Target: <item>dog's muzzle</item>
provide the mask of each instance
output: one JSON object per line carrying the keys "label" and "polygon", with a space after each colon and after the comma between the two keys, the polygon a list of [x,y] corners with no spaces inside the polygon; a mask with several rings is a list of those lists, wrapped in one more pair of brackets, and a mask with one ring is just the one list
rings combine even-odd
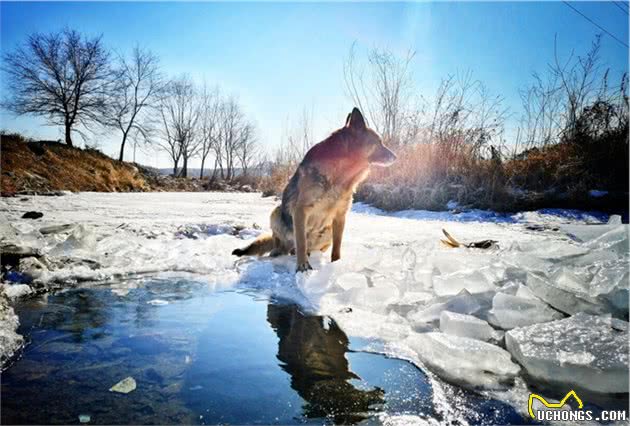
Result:
{"label": "dog's muzzle", "polygon": [[385,167],[389,166],[393,164],[397,158],[395,154],[390,150],[384,146],[382,146],[376,151],[371,155],[369,161],[371,165],[373,165]]}

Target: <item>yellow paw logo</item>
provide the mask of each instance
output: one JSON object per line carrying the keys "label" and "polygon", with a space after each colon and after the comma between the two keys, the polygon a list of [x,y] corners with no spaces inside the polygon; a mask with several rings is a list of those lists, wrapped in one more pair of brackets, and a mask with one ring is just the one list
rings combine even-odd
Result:
{"label": "yellow paw logo", "polygon": [[536,399],[540,401],[545,407],[549,408],[558,409],[563,407],[567,402],[570,397],[573,397],[578,404],[578,408],[581,409],[583,408],[583,403],[574,390],[570,390],[560,402],[556,403],[552,403],[548,402],[541,396],[537,394],[530,394],[528,402],[528,411],[530,415],[533,419],[537,419],[536,418],[533,411],[533,400]]}

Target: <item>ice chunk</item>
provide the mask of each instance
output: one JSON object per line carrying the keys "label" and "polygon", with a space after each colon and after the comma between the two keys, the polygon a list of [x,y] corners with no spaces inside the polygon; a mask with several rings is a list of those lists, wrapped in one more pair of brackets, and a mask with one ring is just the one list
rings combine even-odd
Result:
{"label": "ice chunk", "polygon": [[626,321],[621,320],[616,318],[611,318],[611,326],[613,329],[627,333],[629,329],[629,323]]}
{"label": "ice chunk", "polygon": [[396,302],[398,299],[398,289],[393,285],[389,287],[385,287],[353,288],[343,293],[342,294],[342,298],[347,305],[360,307],[378,313],[385,313],[386,310],[389,304]]}
{"label": "ice chunk", "polygon": [[537,274],[530,273],[527,279],[527,286],[535,296],[541,299],[559,311],[569,314],[575,314],[579,312],[584,312],[594,314],[602,314],[607,312],[607,307],[600,301],[585,294],[579,294],[560,288],[552,282]]}
{"label": "ice chunk", "polygon": [[408,319],[417,325],[429,323],[439,319],[442,311],[447,311],[464,314],[473,314],[477,312],[481,309],[481,306],[477,299],[464,289],[462,292],[446,301],[434,303],[428,306],[422,307],[418,310],[409,314]]}
{"label": "ice chunk", "polygon": [[519,284],[518,288],[516,291],[515,295],[522,298],[533,299],[537,299],[537,298],[527,286],[520,284]]}
{"label": "ice chunk", "polygon": [[56,255],[71,256],[75,250],[83,250],[88,253],[93,252],[97,244],[96,235],[92,230],[82,225],[78,225],[68,237],[66,240],[59,244],[51,250],[51,255]]}
{"label": "ice chunk", "polygon": [[20,259],[19,266],[20,271],[32,280],[36,280],[45,281],[49,272],[47,267],[39,260],[35,257],[28,257],[26,258]]}
{"label": "ice chunk", "polygon": [[519,372],[520,367],[511,361],[510,353],[494,345],[474,339],[434,332],[420,334],[416,333],[405,339],[408,346],[413,349],[424,364],[438,375],[448,381],[473,387],[498,388],[504,383],[510,381]]}
{"label": "ice chunk", "polygon": [[485,321],[470,315],[460,314],[447,311],[443,311],[440,316],[440,330],[444,333],[452,335],[471,338],[486,341],[493,339],[495,336],[493,328]]}
{"label": "ice chunk", "polygon": [[438,276],[435,277],[433,283],[435,293],[439,296],[447,296],[456,295],[464,289],[471,293],[480,293],[494,289],[495,287],[488,279],[486,275],[481,270],[477,269],[475,270],[466,270]]}
{"label": "ice chunk", "polygon": [[588,290],[587,277],[579,276],[567,267],[561,267],[553,273],[550,278],[558,287],[577,294],[587,294]]}
{"label": "ice chunk", "polygon": [[616,226],[614,228],[590,241],[586,245],[586,247],[597,249],[606,249],[614,252],[620,255],[626,255],[630,249],[628,237],[628,227],[624,225]]}
{"label": "ice chunk", "polygon": [[22,345],[24,341],[22,336],[16,332],[19,324],[19,320],[13,309],[9,304],[7,297],[3,293],[0,287],[0,367],[4,366],[4,364]]}
{"label": "ice chunk", "polygon": [[571,238],[580,242],[587,242],[594,239],[603,234],[616,227],[614,224],[608,225],[594,225],[572,224],[564,224],[559,227],[564,233],[568,234]]}
{"label": "ice chunk", "polygon": [[32,289],[29,285],[25,284],[7,284],[2,286],[5,294],[10,300],[14,300],[34,293]]}
{"label": "ice chunk", "polygon": [[507,281],[509,282],[504,283],[501,287],[496,290],[499,292],[501,292],[506,294],[510,294],[515,295],[521,285],[517,283],[512,281]]}
{"label": "ice chunk", "polygon": [[618,264],[601,266],[596,270],[590,283],[588,294],[592,297],[599,297],[605,300],[615,309],[622,314],[628,311],[630,276],[628,270],[627,262],[619,262]]}
{"label": "ice chunk", "polygon": [[494,325],[503,329],[510,329],[538,323],[546,322],[563,318],[562,314],[556,311],[540,300],[535,298],[529,298],[501,293],[497,293],[493,298],[492,309],[488,314],[488,320]]}
{"label": "ice chunk", "polygon": [[628,393],[628,334],[613,328],[609,318],[580,313],[566,319],[515,329],[506,333],[506,346],[510,352],[527,371],[529,375],[537,379],[569,386],[575,385],[592,391],[604,393]]}
{"label": "ice chunk", "polygon": [[344,290],[348,290],[354,288],[367,288],[367,279],[365,275],[355,272],[351,272],[340,275],[336,280],[336,284],[343,288]]}
{"label": "ice chunk", "polygon": [[622,225],[622,217],[619,215],[612,215],[609,217],[608,224],[609,225]]}

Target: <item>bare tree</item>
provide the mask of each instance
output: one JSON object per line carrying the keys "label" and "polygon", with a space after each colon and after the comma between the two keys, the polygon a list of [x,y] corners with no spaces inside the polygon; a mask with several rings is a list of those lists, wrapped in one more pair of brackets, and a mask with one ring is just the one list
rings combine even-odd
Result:
{"label": "bare tree", "polygon": [[236,155],[239,160],[243,176],[248,176],[249,171],[253,164],[255,163],[259,153],[258,146],[258,141],[256,138],[254,125],[250,123],[244,123],[239,134],[239,142],[238,140]]}
{"label": "bare tree", "polygon": [[182,166],[179,176],[187,177],[188,160],[196,154],[198,146],[198,141],[195,137],[195,132],[199,116],[199,109],[195,99],[195,88],[188,76],[181,76],[168,84],[160,103],[160,112],[162,128],[161,137],[158,143],[159,147],[168,153],[174,163],[173,174],[178,176],[178,166],[181,159]]}
{"label": "bare tree", "polygon": [[108,126],[121,131],[122,137],[120,146],[119,161],[123,161],[125,148],[128,138],[132,132],[147,141],[151,132],[150,121],[144,113],[155,107],[158,100],[158,96],[163,87],[163,82],[159,70],[159,59],[148,50],[144,50],[136,46],[133,50],[130,59],[120,56],[118,66],[115,71],[113,88],[108,110],[107,121]]}
{"label": "bare tree", "polygon": [[519,148],[526,150],[535,147],[542,147],[560,142],[562,140],[570,141],[574,139],[580,123],[582,123],[581,116],[593,106],[601,102],[623,105],[623,94],[626,76],[622,76],[620,86],[613,87],[608,84],[609,70],[601,67],[599,54],[602,37],[597,36],[586,54],[577,57],[573,51],[564,61],[560,59],[557,47],[557,40],[554,41],[554,60],[549,64],[547,73],[543,75],[533,73],[534,83],[520,91],[524,111],[521,121],[517,140]]}
{"label": "bare tree", "polygon": [[72,30],[67,29],[60,32],[46,34],[38,33],[32,34],[24,44],[15,50],[4,55],[3,71],[6,75],[9,89],[9,100],[3,105],[9,110],[19,115],[27,114],[45,117],[49,124],[63,126],[66,144],[73,146],[72,133],[77,132],[84,136],[77,126],[89,129],[91,124],[101,122],[106,106],[106,100],[110,79],[109,54],[103,45],[101,37],[87,38]]}
{"label": "bare tree", "polygon": [[[200,178],[203,178],[206,159],[215,148],[219,141],[219,137],[220,123],[219,123],[221,108],[221,97],[218,88],[210,90],[204,82],[200,95],[199,139],[199,155],[201,159],[201,163]],[[218,162],[215,156],[215,172]]]}
{"label": "bare tree", "polygon": [[312,112],[304,108],[302,113],[296,121],[292,123],[287,122],[284,139],[276,152],[275,159],[276,165],[287,166],[291,168],[297,167],[310,148],[314,145],[314,141],[312,119]]}
{"label": "bare tree", "polygon": [[447,152],[456,153],[464,149],[469,150],[475,157],[479,157],[494,150],[490,148],[500,144],[504,123],[508,113],[507,109],[503,107],[503,97],[491,95],[485,85],[479,81],[474,79],[470,71],[456,76],[449,76],[440,83],[435,99],[431,102],[427,102],[433,107],[428,109],[428,123],[422,127],[428,129],[426,142],[447,145],[449,149]]}
{"label": "bare tree", "polygon": [[213,147],[215,156],[220,173],[221,178],[228,180],[233,179],[237,158],[237,151],[241,142],[242,131],[245,124],[245,117],[239,105],[234,97],[230,97],[221,102],[220,115],[220,125],[218,133],[218,143]]}
{"label": "bare tree", "polygon": [[380,134],[386,142],[394,144],[407,143],[415,134],[409,130],[414,128],[412,119],[414,110],[411,106],[413,89],[410,65],[415,55],[414,51],[408,51],[404,57],[398,57],[391,52],[386,50],[372,49],[367,56],[367,64],[357,63],[356,44],[353,44],[344,65],[344,79],[347,93],[355,105],[359,107],[367,117],[370,125]]}

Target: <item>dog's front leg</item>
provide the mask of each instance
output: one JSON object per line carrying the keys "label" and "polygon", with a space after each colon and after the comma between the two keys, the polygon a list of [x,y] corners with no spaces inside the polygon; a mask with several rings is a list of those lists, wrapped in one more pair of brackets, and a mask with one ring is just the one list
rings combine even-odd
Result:
{"label": "dog's front leg", "polygon": [[345,211],[344,214],[337,215],[333,221],[332,231],[333,243],[332,249],[331,260],[333,262],[340,259],[341,255],[340,251],[341,247],[342,238],[344,230],[345,224]]}
{"label": "dog's front leg", "polygon": [[295,244],[297,259],[297,265],[296,272],[303,272],[307,270],[311,270],[312,268],[308,260],[307,251],[308,250],[306,233],[307,211],[305,207],[301,206],[296,206],[293,218],[294,228]]}

